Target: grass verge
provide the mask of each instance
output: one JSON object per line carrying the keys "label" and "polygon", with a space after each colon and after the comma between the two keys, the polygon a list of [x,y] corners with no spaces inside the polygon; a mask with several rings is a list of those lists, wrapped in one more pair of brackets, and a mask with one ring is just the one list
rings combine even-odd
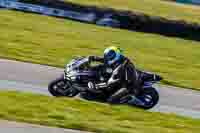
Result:
{"label": "grass verge", "polygon": [[122,47],[128,57],[137,64],[138,67],[146,70],[156,72],[165,78],[164,83],[179,86],[198,89],[200,88],[199,76],[200,70],[200,60],[199,62],[200,54],[200,47],[199,42],[192,41],[175,38],[170,38],[157,35],[140,33],[102,27],[98,27],[94,25],[85,24],[61,19],[57,19],[50,17],[5,10],[1,10],[0,18],[0,57],[43,64],[51,65],[61,67],[63,67],[65,63],[75,55],[101,55],[104,48],[111,45],[114,45]]}
{"label": "grass verge", "polygon": [[125,106],[109,106],[111,105],[97,103],[65,98],[56,98],[28,93],[14,92],[1,91],[0,94],[0,118],[10,120],[40,124],[43,125],[60,127],[65,128],[76,129],[95,132],[112,133],[151,133],[186,133],[190,132],[195,133],[199,133],[200,128],[199,126],[200,120],[181,117],[172,114],[170,115],[159,113],[148,112],[143,110],[138,109]]}

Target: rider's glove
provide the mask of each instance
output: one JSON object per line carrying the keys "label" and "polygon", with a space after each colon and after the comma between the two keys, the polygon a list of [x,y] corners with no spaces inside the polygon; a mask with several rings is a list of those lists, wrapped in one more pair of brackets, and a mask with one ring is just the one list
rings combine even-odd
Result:
{"label": "rider's glove", "polygon": [[96,84],[92,82],[88,82],[88,90],[93,93],[100,93],[101,92]]}
{"label": "rider's glove", "polygon": [[96,84],[92,82],[88,82],[88,90],[95,93],[99,93],[103,91],[102,90],[108,87],[106,83],[104,83]]}
{"label": "rider's glove", "polygon": [[90,89],[94,89],[92,90],[96,89],[96,87],[94,83],[92,82],[88,82],[88,88]]}
{"label": "rider's glove", "polygon": [[154,75],[154,80],[159,81],[163,79],[162,77],[158,75]]}

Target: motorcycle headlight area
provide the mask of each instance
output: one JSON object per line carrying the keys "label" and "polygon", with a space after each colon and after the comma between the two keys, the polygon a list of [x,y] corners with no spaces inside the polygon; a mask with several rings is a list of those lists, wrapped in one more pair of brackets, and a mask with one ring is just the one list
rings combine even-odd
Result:
{"label": "motorcycle headlight area", "polygon": [[69,80],[73,80],[73,81],[77,79],[77,77],[76,72],[69,70],[68,69],[68,73],[65,73],[65,77]]}
{"label": "motorcycle headlight area", "polygon": [[78,78],[76,76],[72,76],[71,78],[70,76],[70,80],[74,81]]}
{"label": "motorcycle headlight area", "polygon": [[72,65],[66,65],[65,67],[65,71],[66,73],[70,73],[72,70]]}
{"label": "motorcycle headlight area", "polygon": [[77,76],[71,76],[67,75],[66,77],[65,75],[65,79],[73,81],[77,80]]}

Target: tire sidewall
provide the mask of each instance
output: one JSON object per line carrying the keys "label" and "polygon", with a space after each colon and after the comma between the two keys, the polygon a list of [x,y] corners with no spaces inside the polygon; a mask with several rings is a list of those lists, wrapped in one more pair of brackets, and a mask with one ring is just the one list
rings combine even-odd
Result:
{"label": "tire sidewall", "polygon": [[60,77],[56,79],[49,83],[48,87],[48,91],[54,96],[58,96],[56,97],[62,96],[66,96],[66,95],[61,93],[57,91],[53,88],[57,83],[62,82],[66,82],[64,83],[69,82],[65,80],[64,77]]}
{"label": "tire sidewall", "polygon": [[143,89],[142,94],[141,92],[140,96],[146,94],[148,94],[152,96],[152,98],[153,104],[152,104],[148,106],[138,106],[141,108],[145,109],[149,109],[153,107],[158,103],[159,99],[159,95],[158,91],[154,88],[152,87],[147,88]]}

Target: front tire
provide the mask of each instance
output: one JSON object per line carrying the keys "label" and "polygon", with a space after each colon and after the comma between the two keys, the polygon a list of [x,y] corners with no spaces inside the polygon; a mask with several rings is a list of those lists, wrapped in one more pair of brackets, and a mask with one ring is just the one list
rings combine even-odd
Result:
{"label": "front tire", "polygon": [[71,86],[70,82],[65,80],[64,77],[59,77],[61,78],[56,78],[58,79],[51,81],[53,82],[50,82],[48,86],[48,90],[52,95],[57,97],[62,96],[73,96],[76,94],[70,95],[72,94],[72,90],[71,88],[70,90]]}

